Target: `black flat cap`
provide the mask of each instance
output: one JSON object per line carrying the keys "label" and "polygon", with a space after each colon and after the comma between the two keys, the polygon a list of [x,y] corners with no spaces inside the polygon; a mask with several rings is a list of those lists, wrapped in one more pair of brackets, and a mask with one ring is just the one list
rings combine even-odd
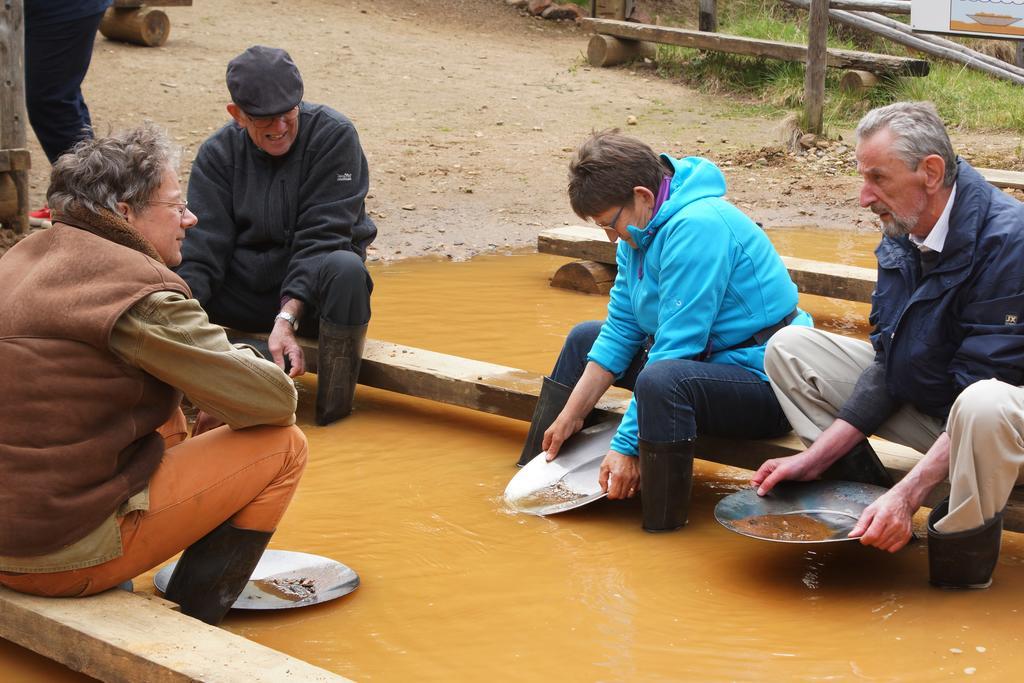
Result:
{"label": "black flat cap", "polygon": [[226,78],[227,85],[232,101],[247,114],[258,117],[279,115],[287,112],[300,103],[304,92],[302,78],[297,67],[288,53],[282,49],[256,45],[249,48],[228,63]]}

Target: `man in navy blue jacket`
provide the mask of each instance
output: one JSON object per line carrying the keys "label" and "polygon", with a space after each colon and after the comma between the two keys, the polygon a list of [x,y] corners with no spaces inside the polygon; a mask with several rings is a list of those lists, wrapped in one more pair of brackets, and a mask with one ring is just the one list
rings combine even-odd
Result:
{"label": "man in navy blue jacket", "polygon": [[932,104],[902,102],[870,111],[857,126],[857,161],[863,181],[860,202],[880,217],[884,236],[877,250],[878,278],[870,315],[871,345],[811,329],[785,329],[770,341],[765,367],[791,424],[809,447],[799,455],[765,462],[752,479],[762,496],[781,480],[813,480],[853,455],[864,456],[867,435],[876,434],[919,450],[924,456],[907,476],[865,510],[851,534],[866,544],[895,553],[911,539],[911,517],[948,473],[951,485],[949,498],[933,508],[928,520],[930,577],[932,584],[949,587],[984,587],[989,585],[999,551],[1003,509],[1024,463],[1024,347],[1024,205],[987,183],[967,162],[955,156],[945,128]]}
{"label": "man in navy blue jacket", "polygon": [[303,80],[294,62],[285,50],[254,45],[229,62],[226,79],[232,102],[226,107],[233,120],[203,143],[194,162],[188,188],[189,207],[200,221],[187,235],[182,248],[183,262],[177,270],[214,323],[250,332],[270,332],[266,352],[293,377],[305,372],[305,357],[295,335],[319,337],[316,421],[325,425],[350,413],[370,312],[371,279],[364,265],[366,249],[376,235],[376,226],[366,214],[364,202],[369,182],[368,165],[352,121],[329,107],[303,102]]}

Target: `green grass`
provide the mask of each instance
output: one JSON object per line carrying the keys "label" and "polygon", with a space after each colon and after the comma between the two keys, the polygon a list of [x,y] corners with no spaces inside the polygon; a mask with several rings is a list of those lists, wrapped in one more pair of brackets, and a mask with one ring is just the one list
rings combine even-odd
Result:
{"label": "green grass", "polygon": [[[866,95],[849,95],[839,90],[840,71],[828,68],[826,76],[826,102],[824,114],[826,130],[852,127],[869,108],[901,100],[932,100],[949,126],[954,129],[1004,131],[1024,135],[1024,97],[1020,86],[953,63],[927,56],[931,65],[931,75],[921,78],[900,78],[873,89]],[[803,112],[804,68],[802,64],[732,55],[663,45],[659,47],[656,69],[662,77],[679,79],[705,92],[731,95],[742,108],[768,116],[780,116],[789,111]],[[776,0],[719,0],[719,32],[743,36],[806,44],[808,14]],[[828,46],[899,55],[909,54],[901,45],[864,32],[857,32],[833,22],[830,26]]]}

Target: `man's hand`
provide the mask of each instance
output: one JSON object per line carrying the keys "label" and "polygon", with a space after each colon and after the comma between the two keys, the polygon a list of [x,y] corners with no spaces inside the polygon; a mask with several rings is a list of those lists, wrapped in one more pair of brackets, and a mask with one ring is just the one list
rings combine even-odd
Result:
{"label": "man's hand", "polygon": [[563,443],[583,427],[583,418],[573,417],[567,410],[563,409],[556,419],[545,432],[542,443],[543,450],[547,453],[546,460],[549,462],[556,458]]}
{"label": "man's hand", "polygon": [[276,319],[274,326],[268,338],[268,346],[274,362],[284,370],[285,366],[284,359],[286,355],[290,363],[289,377],[295,378],[305,373],[303,351],[297,342],[294,331],[289,323],[282,319]]}
{"label": "man's hand", "polygon": [[602,489],[607,492],[609,499],[618,499],[634,497],[639,488],[639,472],[638,457],[628,456],[611,449],[606,455],[600,467],[599,476],[599,483]]}
{"label": "man's hand", "polygon": [[800,481],[807,481],[815,479],[828,467],[824,464],[809,451],[805,451],[796,455],[768,460],[763,463],[751,479],[751,485],[757,487],[757,494],[762,497],[772,490],[778,482],[791,480]]}
{"label": "man's hand", "polygon": [[884,494],[865,509],[854,528],[848,535],[851,538],[859,537],[862,545],[872,546],[893,553],[904,547],[912,536],[912,516],[917,509],[902,491],[894,488]]}
{"label": "man's hand", "polygon": [[192,435],[194,437],[221,426],[225,424],[223,421],[199,409],[196,415],[195,421],[193,426]]}

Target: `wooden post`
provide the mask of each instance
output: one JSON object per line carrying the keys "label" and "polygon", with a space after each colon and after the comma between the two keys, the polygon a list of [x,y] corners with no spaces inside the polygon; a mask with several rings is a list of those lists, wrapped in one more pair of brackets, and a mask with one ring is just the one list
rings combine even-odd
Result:
{"label": "wooden post", "polygon": [[1014,65],[1020,67],[1024,67],[1024,41],[1015,41],[1015,52]]}
{"label": "wooden post", "polygon": [[[23,0],[5,0],[0,6],[0,154],[8,153],[7,158],[16,150],[22,150],[26,145],[26,133],[27,115],[25,109],[24,74],[24,24]],[[21,160],[20,164],[9,163],[0,173],[0,204],[3,208],[0,218],[0,226],[11,229],[18,233],[25,233],[28,229],[28,158],[26,154],[18,156]]]}
{"label": "wooden post", "polygon": [[828,0],[811,0],[807,62],[805,80],[805,122],[807,131],[818,135],[822,133],[822,120],[827,52]]}
{"label": "wooden post", "polygon": [[152,47],[162,46],[167,40],[170,32],[170,21],[165,12],[151,7],[133,8],[124,8],[110,7],[106,11],[99,27],[100,32],[109,39],[116,40]]}
{"label": "wooden post", "polygon": [[699,0],[699,20],[698,27],[700,31],[714,32],[718,31],[717,17],[716,0]]}

